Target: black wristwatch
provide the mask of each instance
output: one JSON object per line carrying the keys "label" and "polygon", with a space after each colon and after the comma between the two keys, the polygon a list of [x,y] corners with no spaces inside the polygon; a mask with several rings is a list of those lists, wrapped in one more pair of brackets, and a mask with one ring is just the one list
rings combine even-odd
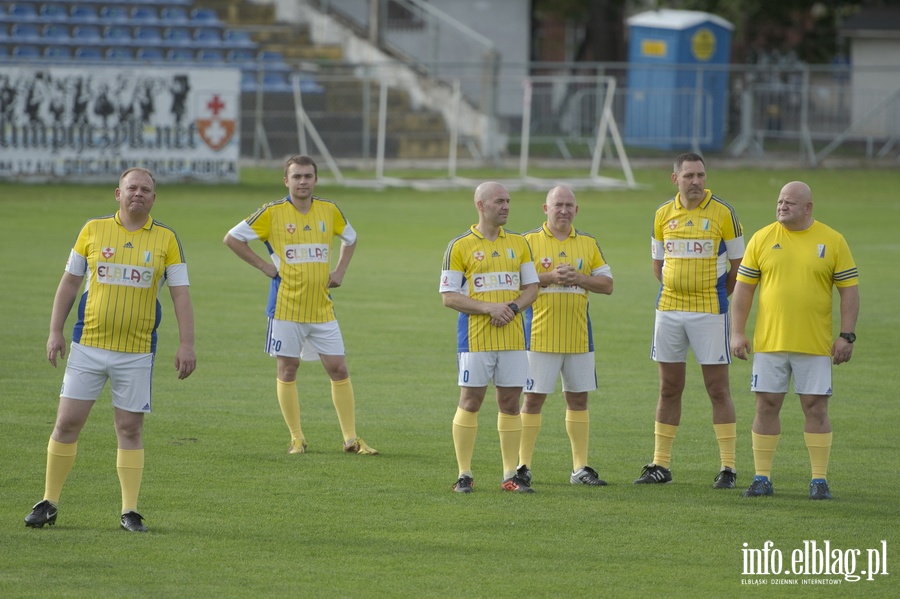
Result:
{"label": "black wristwatch", "polygon": [[839,336],[844,339],[851,344],[852,344],[856,341],[856,337],[855,333],[852,332],[848,333],[841,332]]}
{"label": "black wristwatch", "polygon": [[519,313],[519,309],[518,304],[514,303],[507,304],[513,312],[517,315]]}

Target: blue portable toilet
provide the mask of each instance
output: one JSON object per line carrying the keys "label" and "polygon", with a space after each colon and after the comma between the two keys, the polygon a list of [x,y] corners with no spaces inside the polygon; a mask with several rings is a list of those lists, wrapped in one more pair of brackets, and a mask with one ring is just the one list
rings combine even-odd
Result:
{"label": "blue portable toilet", "polygon": [[728,73],[733,25],[722,17],[699,11],[662,9],[638,14],[626,20],[630,28],[628,85],[626,95],[625,144],[663,149],[718,150],[723,146],[728,102]]}

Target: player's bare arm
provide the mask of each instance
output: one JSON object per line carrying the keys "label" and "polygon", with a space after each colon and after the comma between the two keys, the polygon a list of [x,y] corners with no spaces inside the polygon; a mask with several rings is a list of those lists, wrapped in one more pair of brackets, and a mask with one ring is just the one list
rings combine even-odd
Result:
{"label": "player's bare arm", "polygon": [[63,331],[66,320],[76,299],[84,277],[73,275],[67,272],[62,277],[55,296],[51,314],[50,329],[47,344],[47,357],[50,363],[55,367],[57,366],[57,357],[66,357],[66,343]]}
{"label": "player's bare arm", "polygon": [[236,238],[227,233],[223,240],[224,244],[236,254],[240,258],[255,268],[261,271],[270,278],[275,278],[278,273],[277,267],[272,263],[265,260],[254,251],[247,243]]}

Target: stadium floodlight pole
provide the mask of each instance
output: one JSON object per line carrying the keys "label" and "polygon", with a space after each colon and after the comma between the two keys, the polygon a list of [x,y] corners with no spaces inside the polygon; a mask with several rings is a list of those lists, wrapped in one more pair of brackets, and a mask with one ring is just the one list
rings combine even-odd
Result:
{"label": "stadium floodlight pole", "polygon": [[386,138],[387,100],[388,91],[387,86],[387,81],[383,77],[380,81],[377,146],[376,163],[376,180],[382,181],[384,177],[385,146]]}
{"label": "stadium floodlight pole", "polygon": [[453,86],[449,124],[450,128],[450,142],[448,164],[448,179],[452,180],[456,177],[457,165],[457,151],[459,132],[459,124],[461,96],[461,81],[457,78],[453,80]]}
{"label": "stadium floodlight pole", "polygon": [[531,114],[532,92],[532,80],[526,77],[523,81],[523,110],[521,130],[519,175],[521,179],[525,179],[527,175],[528,152],[530,141],[530,126]]}

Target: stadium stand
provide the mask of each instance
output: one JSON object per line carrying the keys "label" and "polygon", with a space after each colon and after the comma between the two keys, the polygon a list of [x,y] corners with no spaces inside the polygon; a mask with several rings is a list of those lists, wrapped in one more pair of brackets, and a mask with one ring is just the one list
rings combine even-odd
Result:
{"label": "stadium stand", "polygon": [[[126,63],[130,61],[164,64],[170,61],[182,65],[193,63],[208,66],[231,65],[240,68],[242,73],[242,89],[253,91],[261,81],[264,91],[279,92],[291,91],[291,68],[280,51],[267,50],[255,40],[242,20],[229,11],[229,22],[224,21],[216,9],[195,4],[193,0],[90,0],[79,2],[60,0],[21,0],[0,5],[0,67],[5,62],[18,60],[72,63],[79,61]],[[321,86],[305,75],[301,86],[310,93],[322,90]]]}

